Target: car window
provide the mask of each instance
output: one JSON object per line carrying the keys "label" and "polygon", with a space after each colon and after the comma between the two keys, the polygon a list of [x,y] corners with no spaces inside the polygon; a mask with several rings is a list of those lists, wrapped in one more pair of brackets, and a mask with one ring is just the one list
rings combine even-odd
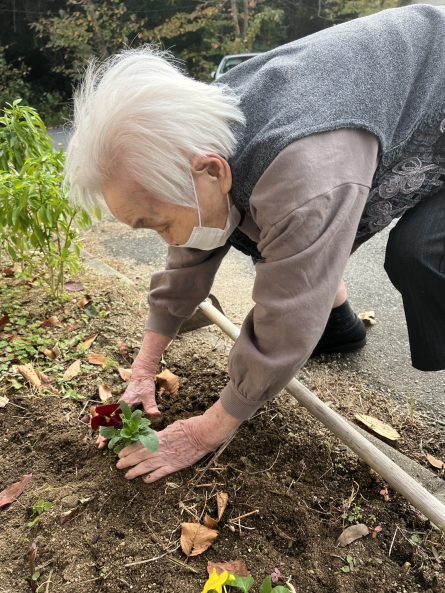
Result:
{"label": "car window", "polygon": [[221,73],[225,73],[232,69],[234,67],[250,58],[251,56],[242,57],[232,58],[226,61],[223,65],[222,70],[221,68]]}

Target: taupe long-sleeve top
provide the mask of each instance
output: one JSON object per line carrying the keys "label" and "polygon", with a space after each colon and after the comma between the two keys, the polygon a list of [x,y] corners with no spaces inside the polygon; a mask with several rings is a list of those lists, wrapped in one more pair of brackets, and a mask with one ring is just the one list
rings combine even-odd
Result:
{"label": "taupe long-sleeve top", "polygon": [[[307,360],[322,334],[331,310],[351,249],[377,164],[378,142],[375,136],[363,130],[343,129],[309,136],[294,142],[281,152],[264,173],[255,187],[250,200],[250,210],[238,228],[258,244],[263,261],[257,263],[253,294],[255,305],[246,317],[229,357],[229,382],[221,394],[221,403],[227,412],[242,421],[248,418],[267,401],[271,399],[284,387]],[[208,296],[217,270],[231,244],[227,244],[211,252],[170,246],[165,270],[152,276],[150,288],[150,315],[145,328],[170,337],[175,336],[184,318],[190,316],[201,301]]]}

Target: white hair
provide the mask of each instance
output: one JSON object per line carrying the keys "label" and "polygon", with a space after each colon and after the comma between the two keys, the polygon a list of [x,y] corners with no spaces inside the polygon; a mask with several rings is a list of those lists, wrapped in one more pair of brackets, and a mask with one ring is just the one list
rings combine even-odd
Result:
{"label": "white hair", "polygon": [[183,74],[169,53],[147,45],[136,49],[126,50],[101,63],[94,61],[88,67],[84,79],[74,97],[74,112],[73,133],[67,151],[65,170],[65,183],[73,201],[88,209],[95,207],[103,208],[102,186],[123,172],[159,199],[171,203],[196,207],[190,170],[190,159],[195,155],[201,156],[213,152],[227,159],[233,154],[236,142],[232,124],[245,124],[244,117],[238,105],[238,99],[222,85],[210,85],[195,80]]}

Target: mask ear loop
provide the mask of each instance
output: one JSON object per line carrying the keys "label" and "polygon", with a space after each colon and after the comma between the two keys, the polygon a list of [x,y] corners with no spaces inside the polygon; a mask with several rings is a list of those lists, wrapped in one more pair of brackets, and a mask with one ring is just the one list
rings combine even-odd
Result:
{"label": "mask ear loop", "polygon": [[196,189],[192,173],[191,175],[191,179],[194,191],[194,194],[197,205],[198,217],[199,227],[202,227],[201,220],[200,206],[199,203]]}

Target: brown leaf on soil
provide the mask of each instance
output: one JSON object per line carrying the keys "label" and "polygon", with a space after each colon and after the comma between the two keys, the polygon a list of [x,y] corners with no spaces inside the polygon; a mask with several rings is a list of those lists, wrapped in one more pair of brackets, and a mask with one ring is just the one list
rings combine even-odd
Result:
{"label": "brown leaf on soil", "polygon": [[81,360],[77,360],[71,364],[66,370],[63,376],[63,380],[68,381],[72,379],[80,373],[81,369]]}
{"label": "brown leaf on soil", "polygon": [[159,389],[160,396],[161,395],[166,392],[172,395],[177,395],[179,388],[179,377],[177,376],[167,369],[166,369],[160,373],[156,375],[156,382]]}
{"label": "brown leaf on soil", "polygon": [[128,352],[128,347],[123,341],[119,342],[118,347],[119,354],[124,360],[127,356]]}
{"label": "brown leaf on soil", "polygon": [[80,282],[69,281],[64,284],[64,287],[66,291],[71,292],[75,292],[80,291],[85,289],[84,285]]}
{"label": "brown leaf on soil", "polygon": [[208,549],[214,542],[218,536],[218,531],[206,527],[198,523],[181,523],[181,535],[180,539],[181,547],[185,555],[189,557],[200,555]]}
{"label": "brown leaf on soil", "polygon": [[10,267],[7,267],[2,269],[2,273],[7,277],[14,277],[15,273],[15,272],[14,268]]}
{"label": "brown leaf on soil", "polygon": [[106,401],[112,397],[112,393],[110,388],[106,385],[105,384],[101,384],[98,389],[99,393],[99,397],[102,402]]}
{"label": "brown leaf on soil", "polygon": [[50,349],[43,349],[42,352],[45,356],[51,360],[54,360],[56,357],[56,355],[54,351]]}
{"label": "brown leaf on soil", "polygon": [[119,367],[118,370],[120,376],[124,381],[129,382],[131,378],[132,374],[132,370]]}
{"label": "brown leaf on soil", "polygon": [[358,318],[362,320],[366,326],[370,326],[374,325],[378,322],[377,321],[375,317],[375,312],[373,310],[367,311],[358,314]]}
{"label": "brown leaf on soil", "polygon": [[445,468],[445,463],[441,460],[436,458],[429,454],[426,454],[426,458],[431,465],[436,468],[441,470]]}
{"label": "brown leaf on soil", "polygon": [[337,546],[344,547],[361,538],[369,534],[369,528],[364,524],[357,524],[348,527],[343,531],[339,537],[336,542]]}
{"label": "brown leaf on soil", "polygon": [[374,432],[380,435],[389,440],[397,440],[401,438],[401,435],[391,426],[372,416],[361,414],[356,414],[355,418]]}
{"label": "brown leaf on soil", "polygon": [[0,396],[0,408],[4,408],[7,404],[9,401],[9,399],[5,396]]}
{"label": "brown leaf on soil", "polygon": [[90,353],[87,358],[88,362],[89,363],[94,365],[103,366],[107,363],[107,357],[102,354],[98,353]]}
{"label": "brown leaf on soil", "polygon": [[0,317],[0,331],[3,330],[3,329],[8,322],[9,322],[9,318],[7,314],[3,315],[5,316]]}
{"label": "brown leaf on soil", "polygon": [[51,379],[45,374],[42,371],[38,370],[36,372],[42,383],[43,384],[49,384],[51,383]]}
{"label": "brown leaf on soil", "polygon": [[379,525],[375,527],[371,530],[371,537],[374,539],[376,539],[379,533],[383,530],[382,526]]}
{"label": "brown leaf on soil", "polygon": [[242,560],[233,560],[235,561],[221,562],[216,562],[208,561],[207,567],[207,571],[210,576],[214,569],[218,575],[225,571],[240,577],[249,577],[250,574],[244,561]]}
{"label": "brown leaf on soil", "polygon": [[89,295],[84,295],[83,297],[78,300],[77,305],[80,308],[84,308],[89,304],[91,303],[92,299],[93,298]]}
{"label": "brown leaf on soil", "polygon": [[42,384],[41,380],[31,364],[29,363],[22,365],[17,365],[17,369],[20,374],[33,386],[37,388],[40,388]]}
{"label": "brown leaf on soil", "polygon": [[62,513],[59,518],[59,522],[61,526],[73,519],[80,513],[82,509],[82,505],[78,505],[78,506],[74,508]]}
{"label": "brown leaf on soil", "polygon": [[89,349],[95,340],[97,338],[98,334],[96,334],[89,337],[83,342],[77,346],[77,351],[81,351],[83,352]]}
{"label": "brown leaf on soil", "polygon": [[227,493],[223,492],[217,492],[216,496],[217,506],[218,513],[217,514],[218,521],[220,521],[226,509],[228,502],[229,497]]}
{"label": "brown leaf on soil", "polygon": [[218,520],[213,518],[209,515],[206,513],[204,517],[203,522],[204,526],[205,526],[211,529],[217,529],[218,525]]}
{"label": "brown leaf on soil", "polygon": [[1,508],[9,504],[18,498],[22,493],[25,489],[32,478],[32,474],[23,475],[20,481],[16,482],[9,486],[0,493],[0,508]]}
{"label": "brown leaf on soil", "polygon": [[54,327],[61,328],[64,326],[63,325],[60,321],[57,316],[50,316],[50,317],[44,320],[40,325],[41,328],[48,327]]}
{"label": "brown leaf on soil", "polygon": [[385,487],[380,490],[379,493],[383,498],[385,502],[387,502],[391,499],[390,498],[387,488]]}

